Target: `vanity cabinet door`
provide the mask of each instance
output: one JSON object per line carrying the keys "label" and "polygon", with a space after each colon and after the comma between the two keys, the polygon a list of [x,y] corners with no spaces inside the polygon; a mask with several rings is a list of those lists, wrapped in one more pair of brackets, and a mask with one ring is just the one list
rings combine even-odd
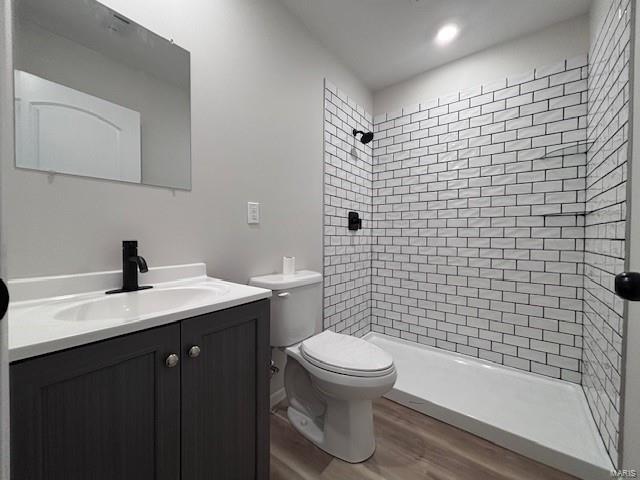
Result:
{"label": "vanity cabinet door", "polygon": [[269,300],[249,304],[182,321],[182,478],[190,480],[268,480],[269,474]]}
{"label": "vanity cabinet door", "polygon": [[14,480],[180,480],[180,363],[171,368],[167,366],[167,357],[173,353],[180,354],[180,328],[177,323],[15,363],[10,366],[11,386],[11,473]]}

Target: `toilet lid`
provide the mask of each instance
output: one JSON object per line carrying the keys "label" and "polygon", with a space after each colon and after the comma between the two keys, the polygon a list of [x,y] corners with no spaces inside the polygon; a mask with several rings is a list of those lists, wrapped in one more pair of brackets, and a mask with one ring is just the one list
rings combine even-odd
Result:
{"label": "toilet lid", "polygon": [[337,333],[327,330],[302,342],[300,349],[303,356],[312,363],[321,368],[340,373],[368,376],[384,374],[393,367],[393,360],[390,354],[373,344],[357,337]]}

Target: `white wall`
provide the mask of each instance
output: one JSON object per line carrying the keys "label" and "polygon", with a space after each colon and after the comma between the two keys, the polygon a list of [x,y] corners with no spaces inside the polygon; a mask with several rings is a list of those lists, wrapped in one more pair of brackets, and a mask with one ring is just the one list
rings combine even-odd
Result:
{"label": "white wall", "polygon": [[[2,203],[7,206],[4,220],[7,236],[9,278],[120,268],[120,240],[139,239],[141,252],[152,266],[205,260],[210,274],[245,283],[249,276],[278,270],[282,254],[296,255],[300,267],[321,269],[322,257],[323,77],[329,77],[371,112],[372,98],[366,88],[311,37],[296,19],[275,0],[193,0],[187,3],[173,0],[157,0],[151,9],[145,0],[109,0],[104,3],[190,51],[192,67],[192,146],[193,192],[185,192],[65,176],[48,177],[45,173],[16,170],[8,157],[3,162]],[[262,225],[251,228],[246,224],[246,201],[262,202]]]}
{"label": "white wall", "polygon": [[551,64],[564,59],[587,53],[589,49],[589,20],[588,15],[568,21],[553,25],[539,32],[508,42],[498,45],[418,75],[410,79],[375,92],[374,97],[374,116],[454,92],[497,80],[521,72],[526,72],[533,67]]}

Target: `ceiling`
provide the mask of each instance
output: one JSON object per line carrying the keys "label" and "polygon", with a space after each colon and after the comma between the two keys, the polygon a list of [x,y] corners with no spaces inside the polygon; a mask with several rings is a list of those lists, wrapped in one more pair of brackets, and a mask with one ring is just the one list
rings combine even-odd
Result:
{"label": "ceiling", "polygon": [[[315,37],[355,72],[368,87],[375,91],[420,73],[505,41],[540,30],[555,23],[570,19],[587,13],[592,0],[279,0],[302,21]],[[455,21],[461,28],[460,37],[446,47],[438,47],[433,40],[441,25]]]}

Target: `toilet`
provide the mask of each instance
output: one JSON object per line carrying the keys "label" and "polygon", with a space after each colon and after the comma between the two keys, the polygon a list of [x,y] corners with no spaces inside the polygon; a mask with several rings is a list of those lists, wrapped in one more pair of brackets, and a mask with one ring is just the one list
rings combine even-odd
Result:
{"label": "toilet", "polygon": [[290,275],[274,274],[251,278],[250,284],[272,290],[270,343],[272,347],[283,348],[287,356],[284,378],[285,388],[289,406],[287,413],[291,423],[302,435],[329,454],[351,463],[363,462],[376,451],[373,424],[372,401],[390,391],[395,382],[397,375],[392,356],[380,348],[359,338],[333,332],[328,330],[316,334],[322,327],[322,274],[303,270]]}

